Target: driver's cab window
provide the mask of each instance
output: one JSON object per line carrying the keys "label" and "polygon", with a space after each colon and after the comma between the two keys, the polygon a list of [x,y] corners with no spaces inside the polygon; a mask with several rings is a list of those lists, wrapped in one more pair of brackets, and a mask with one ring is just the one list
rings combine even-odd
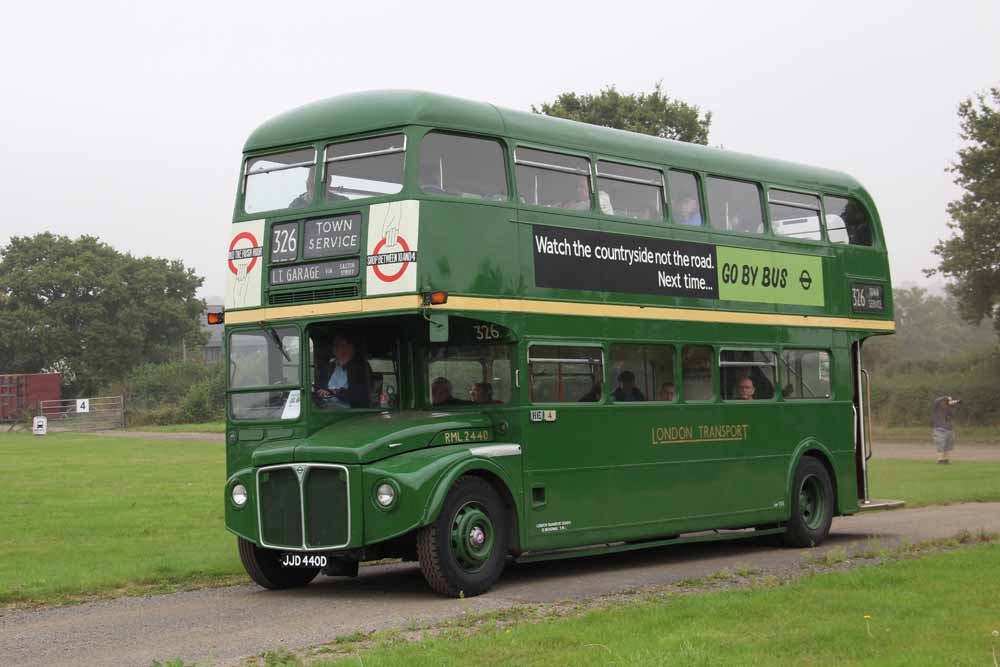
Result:
{"label": "driver's cab window", "polygon": [[310,355],[312,366],[312,398],[314,406],[322,410],[369,408],[391,409],[398,406],[398,362],[395,337],[386,334],[375,327],[341,326],[334,324],[312,326],[309,331]]}

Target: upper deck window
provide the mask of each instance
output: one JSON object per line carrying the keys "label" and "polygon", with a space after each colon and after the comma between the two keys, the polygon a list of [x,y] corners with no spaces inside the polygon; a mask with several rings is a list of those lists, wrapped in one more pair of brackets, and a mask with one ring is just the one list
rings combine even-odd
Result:
{"label": "upper deck window", "polygon": [[325,199],[329,201],[350,200],[400,193],[403,183],[403,173],[406,139],[404,133],[395,134],[338,143],[328,145],[325,150],[325,180],[326,186]]}
{"label": "upper deck window", "polygon": [[522,203],[540,206],[581,210],[591,210],[590,179],[590,162],[588,158],[519,147],[515,151],[516,174],[519,197]]}
{"label": "upper deck window", "polygon": [[768,194],[772,229],[776,235],[787,236],[802,239],[821,240],[821,234],[819,218],[820,214],[820,204],[819,197],[814,195],[771,189]]}
{"label": "upper deck window", "polygon": [[436,132],[430,132],[424,138],[421,146],[420,169],[420,186],[425,193],[498,201],[506,200],[508,192],[503,150],[498,141]]}
{"label": "upper deck window", "polygon": [[668,174],[668,179],[670,198],[670,203],[673,219],[676,224],[695,226],[703,226],[703,217],[699,195],[697,178],[693,173],[671,170]]}
{"label": "upper deck window", "polygon": [[598,196],[601,212],[606,214],[648,220],[662,220],[663,183],[661,173],[656,170],[600,160],[597,164],[597,184]]}
{"label": "upper deck window", "polygon": [[708,177],[708,202],[710,221],[713,229],[746,233],[763,233],[764,225],[758,186],[752,183],[717,177]]}
{"label": "upper deck window", "polygon": [[873,246],[873,237],[870,219],[864,206],[855,199],[829,196],[823,198],[825,209],[825,220],[829,240],[834,243],[848,243],[854,245]]}
{"label": "upper deck window", "polygon": [[247,214],[291,208],[303,208],[313,203],[314,179],[316,158],[314,148],[297,150],[247,159],[244,180],[244,209]]}

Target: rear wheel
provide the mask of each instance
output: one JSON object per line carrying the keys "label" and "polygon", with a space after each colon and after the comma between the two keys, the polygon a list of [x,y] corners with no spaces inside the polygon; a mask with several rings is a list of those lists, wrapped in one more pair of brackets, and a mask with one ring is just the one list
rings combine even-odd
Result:
{"label": "rear wheel", "polygon": [[264,588],[273,589],[284,589],[304,586],[311,582],[319,573],[320,568],[282,568],[278,563],[280,552],[273,550],[259,548],[254,543],[238,537],[238,549],[241,561],[247,573],[253,581]]}
{"label": "rear wheel", "polygon": [[794,477],[791,496],[791,515],[783,539],[786,545],[796,547],[810,547],[817,546],[828,536],[834,512],[834,495],[832,482],[825,466],[817,459],[807,455],[801,459]]}
{"label": "rear wheel", "polygon": [[503,504],[496,490],[487,482],[479,478],[468,476],[459,479],[449,493],[439,516],[432,524],[421,529],[417,537],[417,552],[422,572],[429,585],[438,593],[453,597],[477,595],[487,590],[497,581],[504,567],[508,546],[508,530]]}

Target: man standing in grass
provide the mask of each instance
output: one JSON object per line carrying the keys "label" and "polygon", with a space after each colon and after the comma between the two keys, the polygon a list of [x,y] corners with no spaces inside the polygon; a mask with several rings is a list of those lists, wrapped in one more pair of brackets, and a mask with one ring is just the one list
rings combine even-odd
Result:
{"label": "man standing in grass", "polygon": [[960,401],[949,396],[943,396],[935,399],[932,417],[933,438],[937,453],[937,464],[949,464],[948,456],[954,445],[954,437],[952,419],[954,413]]}

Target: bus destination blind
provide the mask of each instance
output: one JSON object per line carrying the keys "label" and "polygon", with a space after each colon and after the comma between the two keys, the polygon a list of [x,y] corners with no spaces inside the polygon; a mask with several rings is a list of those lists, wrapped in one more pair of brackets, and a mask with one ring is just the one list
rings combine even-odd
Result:
{"label": "bus destination blind", "polygon": [[360,262],[356,257],[351,259],[338,260],[290,266],[272,267],[270,273],[270,284],[275,285],[324,280],[331,280],[354,277],[359,274]]}

